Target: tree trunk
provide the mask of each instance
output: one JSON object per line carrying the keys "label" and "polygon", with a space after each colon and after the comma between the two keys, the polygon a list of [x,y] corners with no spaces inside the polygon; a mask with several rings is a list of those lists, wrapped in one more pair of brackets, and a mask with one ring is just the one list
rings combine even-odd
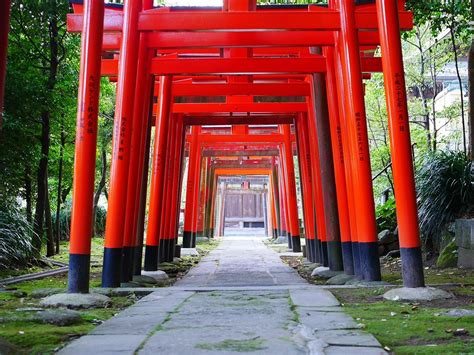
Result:
{"label": "tree trunk", "polygon": [[25,173],[24,182],[26,206],[26,216],[28,223],[32,224],[32,189],[31,170],[31,166],[27,163],[25,167]]}
{"label": "tree trunk", "polygon": [[461,101],[461,120],[462,124],[463,142],[463,149],[466,154],[467,152],[466,132],[465,121],[464,106],[463,89],[462,80],[460,74],[458,60],[457,48],[456,46],[454,28],[455,24],[452,24],[449,29],[450,31],[451,41],[453,48],[454,57],[456,73],[459,87],[460,91]]}
{"label": "tree trunk", "polygon": [[41,157],[39,163],[37,175],[37,199],[35,209],[34,230],[36,237],[33,242],[34,252],[35,257],[39,257],[41,252],[43,233],[43,223],[44,219],[45,203],[47,196],[47,188],[46,181],[47,177],[48,161],[50,142],[50,112],[45,110],[42,114],[41,151]]}
{"label": "tree trunk", "polygon": [[[41,122],[42,126],[41,135],[41,157],[38,168],[37,180],[38,184],[38,192],[35,210],[34,231],[37,236],[33,242],[34,257],[40,257],[43,233],[43,227],[45,204],[47,196],[47,175],[49,154],[50,142],[50,122],[51,114],[47,102],[41,114]],[[49,63],[49,74],[45,89],[48,97],[52,96],[56,83],[59,60],[58,49],[58,28],[57,17],[54,10],[49,23],[50,38],[49,45],[50,54]],[[56,2],[52,5],[56,7]]]}
{"label": "tree trunk", "polygon": [[46,188],[45,211],[45,220],[47,247],[47,252],[46,256],[49,257],[54,255],[55,253],[55,243],[53,230],[52,225],[51,207],[50,203],[48,183],[46,179]]}
{"label": "tree trunk", "polygon": [[62,201],[62,189],[63,167],[63,161],[64,149],[66,138],[64,130],[61,124],[61,134],[59,159],[58,176],[57,196],[56,217],[56,233],[55,244],[56,242],[55,251],[58,255],[60,251],[60,238],[61,234],[60,217],[60,212]]}
{"label": "tree trunk", "polygon": [[107,163],[107,159],[105,147],[102,147],[101,154],[101,178],[94,196],[93,209],[92,228],[94,237],[97,233],[95,226],[96,228],[96,218],[98,203],[102,192],[105,187],[106,181]]}

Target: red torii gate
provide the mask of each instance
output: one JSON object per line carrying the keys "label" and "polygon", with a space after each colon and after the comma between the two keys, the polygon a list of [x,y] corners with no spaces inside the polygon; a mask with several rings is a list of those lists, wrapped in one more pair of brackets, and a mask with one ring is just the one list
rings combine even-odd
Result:
{"label": "red torii gate", "polygon": [[[256,11],[248,11],[250,6],[244,1],[236,3],[238,11],[174,11],[170,9],[152,9],[151,1],[126,1],[124,13],[108,13],[104,20],[104,10],[102,1],[86,0],[83,16],[73,14],[70,28],[82,25],[83,36],[76,149],[69,285],[69,292],[87,292],[91,233],[90,227],[94,172],[97,122],[97,111],[103,32],[122,32],[116,42],[121,41],[119,60],[107,62],[102,73],[117,76],[118,85],[109,207],[107,223],[103,286],[117,286],[124,245],[123,241],[128,203],[137,199],[129,186],[139,185],[140,179],[130,179],[134,166],[141,167],[144,129],[136,129],[148,118],[153,86],[150,74],[161,75],[161,103],[156,127],[159,137],[169,135],[171,146],[162,148],[169,158],[182,156],[183,144],[177,144],[183,131],[180,120],[171,120],[169,131],[160,128],[171,114],[171,75],[228,74],[297,74],[326,73],[326,78],[315,75],[311,88],[328,91],[327,103],[338,141],[332,147],[339,147],[338,153],[345,158],[342,171],[335,169],[335,178],[339,185],[345,177],[352,250],[357,275],[367,280],[380,279],[375,234],[374,211],[363,97],[362,72],[375,70],[377,60],[371,59],[368,69],[364,69],[367,58],[360,58],[359,29],[378,30],[382,51],[382,64],[385,80],[389,118],[394,179],[404,280],[406,287],[424,286],[415,198],[403,69],[399,32],[401,25],[410,28],[410,14],[402,11],[403,1],[377,0],[377,9],[369,5],[356,8],[352,0],[330,1],[327,9],[311,6],[296,10],[276,10],[263,6]],[[273,52],[263,49],[259,57],[229,58],[179,58],[185,53],[178,50],[178,58],[167,57],[165,51],[162,58],[153,58],[153,48],[147,46],[147,35],[153,33],[178,35],[184,31],[196,31],[218,47],[231,47],[237,35],[223,35],[230,32],[243,31],[245,46],[271,45],[272,34],[253,37],[255,29],[270,32],[277,30],[331,33],[334,43],[316,44],[323,47],[323,55],[302,54],[297,58],[270,58],[261,55]],[[321,186],[325,177],[319,165],[311,164],[312,176],[320,183],[312,186],[312,195],[322,200],[316,206],[317,226],[321,239],[320,247],[324,249],[324,224],[327,232],[334,226],[334,210],[328,207],[328,194]],[[313,110],[308,111],[309,138],[314,142],[320,125],[317,120],[325,106],[319,91],[310,96],[317,113],[312,120]],[[173,181],[173,187],[168,194],[175,190],[178,167],[174,164],[161,162],[165,170],[166,178]],[[338,240],[328,240],[329,262],[337,259]],[[308,144],[312,163],[315,159],[315,144]],[[163,158],[155,151],[156,164]],[[256,103],[244,109],[253,112]],[[232,110],[232,105],[227,105],[220,110]],[[168,232],[172,223],[162,227]],[[200,112],[212,111],[209,106]],[[282,183],[294,184],[293,179]],[[104,43],[110,45],[106,35]]]}

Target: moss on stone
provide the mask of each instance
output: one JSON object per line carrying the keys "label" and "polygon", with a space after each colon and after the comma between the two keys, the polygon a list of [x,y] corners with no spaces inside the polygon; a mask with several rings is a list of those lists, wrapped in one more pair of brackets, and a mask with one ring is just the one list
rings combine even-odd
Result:
{"label": "moss on stone", "polygon": [[456,267],[457,265],[458,257],[457,250],[457,246],[454,239],[441,251],[441,252],[438,258],[437,263],[437,267],[442,268]]}
{"label": "moss on stone", "polygon": [[220,342],[214,343],[199,343],[194,346],[199,349],[208,350],[214,350],[242,352],[249,352],[263,350],[267,348],[264,346],[265,340],[258,338],[247,339],[243,340],[231,339],[227,339]]}

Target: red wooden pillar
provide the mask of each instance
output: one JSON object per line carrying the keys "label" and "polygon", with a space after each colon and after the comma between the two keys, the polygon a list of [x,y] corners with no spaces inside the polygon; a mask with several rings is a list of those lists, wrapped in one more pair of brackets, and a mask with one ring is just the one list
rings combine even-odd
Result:
{"label": "red wooden pillar", "polygon": [[340,40],[340,46],[345,82],[348,89],[346,97],[348,131],[351,148],[351,164],[353,175],[355,208],[357,221],[359,253],[362,277],[368,281],[377,281],[381,279],[376,228],[375,223],[375,211],[373,197],[372,182],[365,110],[364,97],[360,60],[358,37],[355,20],[355,3],[351,0],[340,0],[341,23]]}
{"label": "red wooden pillar", "polygon": [[336,77],[336,84],[338,104],[338,109],[340,121],[343,153],[345,157],[344,164],[347,198],[349,216],[352,250],[354,273],[356,277],[363,278],[360,267],[360,263],[358,239],[356,208],[354,193],[354,187],[351,157],[351,149],[348,130],[347,115],[347,109],[345,105],[345,100],[347,89],[345,85],[345,79],[342,68],[342,61],[339,52],[335,49],[334,54]]}
{"label": "red wooden pillar", "polygon": [[199,175],[198,196],[197,198],[198,204],[196,219],[196,232],[195,241],[200,240],[203,238],[204,223],[205,217],[206,189],[207,181],[206,176],[207,178],[208,157],[202,157],[202,150],[200,147],[199,152],[199,157],[200,167],[198,177]]}
{"label": "red wooden pillar", "polygon": [[3,120],[4,94],[5,86],[6,70],[8,48],[8,37],[10,22],[10,0],[4,0],[0,2],[0,133],[2,129]]}
{"label": "red wooden pillar", "polygon": [[390,141],[398,226],[404,286],[409,287],[424,287],[423,267],[418,222],[411,144],[403,63],[400,36],[397,1],[377,0],[377,9],[385,87],[389,125]]}
{"label": "red wooden pillar", "polygon": [[326,79],[328,104],[330,120],[330,129],[333,154],[333,162],[336,186],[341,242],[344,268],[345,273],[349,275],[354,275],[354,265],[352,253],[352,244],[346,184],[345,171],[345,162],[343,148],[343,144],[342,129],[339,116],[338,97],[336,82],[337,81],[336,72],[336,64],[334,56],[334,48],[328,46],[325,50],[325,55],[327,59],[327,72]]}
{"label": "red wooden pillar", "polygon": [[321,262],[324,266],[328,266],[327,241],[325,221],[324,212],[325,214],[322,192],[322,188],[320,169],[318,142],[318,136],[315,125],[314,112],[310,106],[308,109],[308,125],[309,141],[313,143],[309,145],[311,156],[311,163],[313,182],[313,197],[315,205],[316,227],[317,238],[316,243],[316,250],[315,252],[318,259],[317,262]]}
{"label": "red wooden pillar", "polygon": [[160,222],[162,206],[163,183],[164,179],[164,166],[165,162],[164,157],[167,145],[167,135],[170,119],[170,115],[172,80],[172,76],[160,76],[160,88],[158,98],[158,113],[156,114],[155,135],[151,180],[150,189],[150,199],[148,219],[148,226],[146,240],[144,271],[156,271],[158,264],[159,234],[160,230]]}
{"label": "red wooden pillar", "polygon": [[177,140],[175,138],[177,129],[176,118],[176,114],[171,114],[171,120],[168,131],[167,145],[165,155],[165,160],[164,177],[161,215],[159,253],[159,262],[169,262],[173,260],[174,252],[171,251],[174,240],[170,235],[173,223],[172,219],[173,199],[173,177],[175,158],[175,148],[177,144]]}
{"label": "red wooden pillar", "polygon": [[315,226],[313,196],[312,186],[311,161],[308,145],[309,145],[307,127],[307,116],[302,114],[297,116],[296,127],[300,169],[302,192],[302,197],[304,216],[306,240],[306,251],[308,260],[315,262],[314,249],[315,251]]}
{"label": "red wooden pillar", "polygon": [[97,124],[100,86],[100,75],[104,12],[103,0],[86,0],[85,3],[81,50],[81,58],[78,97],[78,103],[75,150],[73,189],[73,200],[71,222],[70,249],[68,284],[68,291],[72,293],[89,293],[90,252],[92,232],[94,183],[95,171],[97,136]]}
{"label": "red wooden pillar", "polygon": [[141,1],[126,1],[124,7],[122,42],[119,61],[118,78],[114,127],[110,182],[110,187],[104,246],[104,256],[102,282],[102,287],[120,287],[121,265],[127,196],[127,188],[130,157],[131,139],[133,123],[133,109],[137,74],[139,41],[138,22],[139,13],[143,7]]}
{"label": "red wooden pillar", "polygon": [[180,210],[180,196],[179,192],[181,179],[180,178],[181,171],[182,147],[182,139],[183,123],[181,118],[176,115],[176,131],[175,138],[176,142],[175,147],[175,156],[173,168],[173,182],[172,189],[173,193],[172,196],[171,213],[170,222],[171,220],[169,235],[171,242],[169,254],[174,257],[176,249],[176,243],[178,235],[179,212]]}
{"label": "red wooden pillar", "polygon": [[194,221],[193,216],[197,207],[196,194],[195,192],[196,188],[196,180],[200,181],[197,175],[196,177],[196,166],[200,165],[198,161],[198,154],[199,144],[198,140],[200,131],[200,126],[192,126],[191,131],[191,140],[189,148],[188,163],[188,176],[186,194],[185,217],[183,236],[183,248],[190,248],[194,246],[193,242],[194,238],[193,231]]}
{"label": "red wooden pillar", "polygon": [[[289,239],[288,236],[289,232],[288,231],[288,220],[286,198],[286,189],[284,181],[284,177],[282,164],[281,153],[281,146],[280,149],[280,156],[278,162],[278,182],[279,192],[278,197],[279,195],[280,217],[279,215],[281,228],[280,229],[280,236],[283,236]],[[291,243],[291,240],[288,240],[288,243]],[[290,248],[292,244],[288,244]]]}
{"label": "red wooden pillar", "polygon": [[148,72],[151,56],[146,45],[146,34],[141,32],[139,40],[139,46],[137,76],[133,109],[133,127],[131,140],[129,169],[128,172],[128,181],[123,242],[122,266],[121,275],[121,282],[127,282],[131,280],[133,276],[133,258],[136,253],[137,225],[137,220],[141,190],[142,173],[144,156],[143,157],[146,135],[148,128],[148,120],[151,95],[149,91],[153,90]]}
{"label": "red wooden pillar", "polygon": [[293,152],[291,138],[291,132],[290,125],[281,125],[280,128],[284,138],[283,150],[284,156],[285,179],[287,182],[287,194],[289,225],[289,229],[291,234],[292,248],[294,252],[301,252],[301,246],[299,226],[298,211],[296,195],[296,191],[294,167]]}

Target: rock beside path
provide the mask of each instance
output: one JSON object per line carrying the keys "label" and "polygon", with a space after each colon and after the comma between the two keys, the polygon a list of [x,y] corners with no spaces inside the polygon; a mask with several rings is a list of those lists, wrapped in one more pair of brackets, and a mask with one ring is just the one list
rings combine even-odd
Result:
{"label": "rock beside path", "polygon": [[62,293],[49,296],[43,299],[40,303],[40,305],[51,308],[62,308],[77,309],[100,308],[104,308],[111,304],[111,299],[104,295],[91,293],[87,294]]}
{"label": "rock beside path", "polygon": [[327,267],[320,266],[322,267],[316,267],[311,274],[312,277],[318,277],[322,278],[329,279],[335,276],[339,275],[343,273],[342,271],[335,271],[331,270]]}
{"label": "rock beside path", "polygon": [[82,319],[79,312],[66,309],[61,310],[46,310],[40,311],[33,317],[36,321],[47,324],[52,324],[58,326],[67,326],[79,323],[83,320]]}
{"label": "rock beside path", "polygon": [[448,292],[443,290],[430,287],[410,288],[402,287],[404,288],[397,288],[390,290],[383,295],[383,298],[388,300],[395,301],[430,301],[440,299],[448,299],[454,296]]}

